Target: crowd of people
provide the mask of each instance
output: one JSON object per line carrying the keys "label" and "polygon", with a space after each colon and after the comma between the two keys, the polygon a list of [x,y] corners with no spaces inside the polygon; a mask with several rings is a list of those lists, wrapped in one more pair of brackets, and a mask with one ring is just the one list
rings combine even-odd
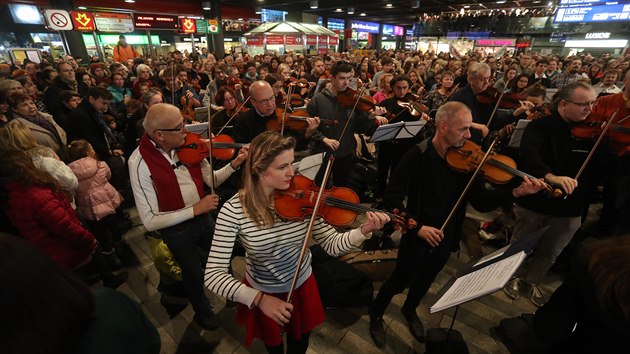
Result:
{"label": "crowd of people", "polygon": [[[95,61],[83,66],[70,55],[51,61],[0,64],[0,177],[3,232],[21,236],[55,263],[54,271],[68,278],[83,293],[89,291],[75,284],[77,275],[89,284],[96,277],[107,287],[116,288],[127,278],[119,257],[124,250],[124,234],[131,226],[126,208],[135,206],[150,241],[159,243],[171,259],[154,258],[162,280],[160,291],[187,299],[195,310],[194,321],[210,331],[222,326],[205,293],[207,289],[238,304],[236,321],[246,327],[247,345],[258,337],[272,354],[285,351],[281,335],[285,331],[289,352],[306,352],[311,331],[325,319],[311,264],[311,251],[300,252],[309,222],[281,219],[274,204],[275,195],[291,188],[294,162],[301,156],[323,153],[323,162],[313,181],[318,185],[329,179],[335,187],[352,187],[357,158],[357,135],[371,136],[379,126],[401,122],[426,121],[419,135],[377,143],[374,163],[377,171],[375,189],[379,208],[399,211],[418,225],[402,235],[396,266],[369,308],[370,333],[378,348],[387,345],[382,317],[393,296],[410,288],[401,311],[414,338],[423,343],[426,331],[416,309],[461,240],[480,237],[463,232],[466,215],[465,202],[443,226],[471,175],[450,169],[445,154],[469,141],[486,148],[495,140],[498,151],[514,158],[526,176],[501,187],[476,180],[465,200],[481,213],[500,208],[514,219],[515,241],[544,226],[550,226],[527,265],[503,288],[510,299],[525,296],[540,307],[547,299],[540,286],[552,265],[580,228],[594,195],[601,191],[603,207],[597,233],[601,238],[628,232],[623,215],[630,210],[629,175],[630,58],[584,55],[565,57],[525,53],[497,57],[477,51],[464,56],[391,50],[362,57],[337,52],[317,58],[294,53],[234,54],[219,58],[207,50],[187,56],[175,50],[160,60],[140,57],[122,38],[117,60]],[[389,213],[368,212],[364,223],[335,229],[320,217],[307,232],[333,257],[355,250],[392,220]],[[183,162],[179,155],[189,137],[187,123],[207,123],[212,133],[228,133],[239,146],[231,158],[222,162],[202,155],[198,162]],[[624,308],[614,319],[627,328],[630,316],[623,302],[629,294],[616,291],[614,297],[597,296],[604,309]],[[244,249],[247,271],[244,279],[234,279],[229,262],[238,248]],[[613,117],[611,132],[586,166],[582,166],[605,122]],[[98,297],[83,295],[86,311],[98,310]],[[594,132],[589,137],[576,137],[571,130],[581,124]],[[514,146],[517,122],[530,120]],[[157,262],[177,264],[177,276],[168,273],[173,269]],[[328,155],[335,157],[330,171],[325,170]],[[148,354],[157,348],[154,343],[143,348]],[[549,190],[558,191],[563,197],[549,197]],[[142,326],[152,327],[139,316]]]}

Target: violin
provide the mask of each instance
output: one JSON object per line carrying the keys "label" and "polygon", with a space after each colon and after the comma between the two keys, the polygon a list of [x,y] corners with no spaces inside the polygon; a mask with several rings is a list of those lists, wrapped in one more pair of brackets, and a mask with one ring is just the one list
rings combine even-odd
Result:
{"label": "violin", "polygon": [[[282,219],[293,221],[301,221],[311,216],[315,205],[316,195],[320,192],[320,188],[311,180],[306,177],[299,175],[295,175],[292,180],[290,187],[286,190],[276,190],[274,202],[276,211]],[[326,189],[317,215],[323,218],[326,222],[335,227],[347,227],[352,225],[356,219],[358,214],[370,211],[377,212],[383,212],[380,210],[364,206],[359,203],[359,197],[352,189],[344,187],[333,187],[330,189]],[[388,215],[392,221],[403,230],[408,230],[417,227],[417,223],[412,219],[405,220],[402,216],[394,213],[384,212]]]}
{"label": "violin", "polygon": [[[611,118],[598,113],[591,112],[584,121],[574,125],[571,132],[573,137],[578,139],[585,140],[597,139],[602,132],[605,122]],[[621,124],[619,124],[629,119],[626,116],[615,123],[611,122],[611,126],[606,132],[606,136],[612,141],[622,145],[630,145],[630,126]]]}
{"label": "violin", "polygon": [[336,97],[338,104],[343,107],[350,108],[354,108],[356,103],[356,109],[364,112],[368,112],[376,107],[376,102],[370,95],[359,96],[358,92],[348,87],[344,92],[338,92]]}
{"label": "violin", "polygon": [[498,104],[498,108],[511,109],[515,109],[520,106],[520,102],[526,98],[521,92],[520,94],[516,93],[506,92],[502,93],[494,87],[489,86],[486,90],[476,95],[476,99],[478,103],[485,104]]}
{"label": "violin", "polygon": [[[289,98],[289,104],[291,108],[302,107],[306,105],[306,101],[303,97],[296,93],[293,93]],[[277,97],[276,95],[276,106],[278,107],[283,106],[287,103],[286,102],[285,96],[281,91]]]}
{"label": "violin", "polygon": [[[284,112],[284,110],[280,108],[276,108],[276,119],[269,119],[266,124],[267,130],[278,131],[279,133],[284,121],[284,127],[295,131],[304,132],[308,127],[307,118],[310,118],[305,110],[297,110],[294,112]],[[336,125],[340,122],[336,120],[326,119],[320,119],[320,124],[327,125]]]}
{"label": "violin", "polygon": [[[187,132],[184,144],[178,148],[177,153],[179,160],[186,165],[193,165],[199,163],[205,158],[209,157],[209,145],[210,139],[206,139],[195,133]],[[230,160],[236,152],[236,149],[239,149],[244,146],[248,146],[248,144],[235,143],[233,139],[229,135],[221,134],[212,138],[212,157],[221,160]]]}
{"label": "violin", "polygon": [[184,94],[181,98],[180,103],[181,101],[182,108],[180,111],[182,115],[182,116],[187,123],[190,123],[194,121],[194,115],[193,100],[191,97],[190,99]]}
{"label": "violin", "polygon": [[[498,184],[504,184],[510,181],[513,177],[517,176],[522,178],[537,179],[537,178],[519,170],[514,160],[507,156],[492,152],[486,163],[480,168],[484,173],[484,178],[493,183]],[[462,147],[449,149],[446,154],[446,161],[451,168],[459,172],[473,172],[482,160],[485,154],[479,145],[468,139]],[[546,183],[545,190],[553,197],[558,197],[562,196],[562,192],[559,188],[555,188]]]}
{"label": "violin", "polygon": [[550,109],[549,104],[545,103],[543,104],[535,107],[529,110],[526,119],[529,120],[536,120],[544,116],[550,115],[551,114],[551,110]]}

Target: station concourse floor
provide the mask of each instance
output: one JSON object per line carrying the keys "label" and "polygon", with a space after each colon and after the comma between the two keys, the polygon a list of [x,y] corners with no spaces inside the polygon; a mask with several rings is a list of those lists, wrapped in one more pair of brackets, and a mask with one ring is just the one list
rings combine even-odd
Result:
{"label": "station concourse floor", "polygon": [[[135,208],[129,209],[134,226],[124,237],[133,252],[124,263],[129,275],[127,282],[117,289],[139,302],[147,315],[159,331],[162,341],[162,354],[229,353],[266,353],[264,345],[256,339],[250,348],[244,346],[245,334],[243,328],[234,323],[236,307],[225,307],[225,300],[207,291],[215,311],[222,320],[222,327],[214,331],[203,330],[192,320],[194,313],[190,304],[181,311],[171,315],[160,302],[160,294],[157,289],[159,275],[153,264],[144,234],[145,230],[138,217]],[[312,354],[353,353],[367,354],[372,353],[423,353],[426,347],[412,337],[400,312],[400,308],[406,293],[395,296],[385,314],[384,319],[388,345],[381,350],[374,345],[369,334],[369,319],[366,307],[326,310],[326,321],[312,332],[308,352]],[[471,353],[508,353],[507,348],[489,334],[489,329],[498,325],[502,319],[535,312],[536,308],[527,298],[522,296],[515,300],[508,298],[502,290],[464,304],[460,306],[454,327],[461,332]],[[450,309],[434,314],[429,314],[429,307],[437,300],[436,294],[455,272],[463,268],[470,259],[462,249],[458,259],[456,252],[452,254],[447,265],[439,275],[418,309],[418,314],[423,321],[426,329],[436,327],[449,327],[454,310]],[[550,271],[546,284],[541,285],[547,297],[561,284],[561,276]],[[244,272],[244,260],[238,256],[232,263],[237,278],[242,279]],[[468,215],[478,220],[491,220],[495,214],[479,214],[470,209]],[[494,248],[483,246],[484,254],[492,252]],[[382,282],[374,282],[375,295]]]}

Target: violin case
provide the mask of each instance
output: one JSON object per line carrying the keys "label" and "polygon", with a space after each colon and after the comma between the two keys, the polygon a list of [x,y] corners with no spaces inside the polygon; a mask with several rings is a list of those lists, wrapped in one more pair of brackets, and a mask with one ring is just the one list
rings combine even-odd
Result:
{"label": "violin case", "polygon": [[386,280],[393,271],[395,267],[398,251],[397,249],[383,249],[377,250],[351,252],[340,257],[341,260],[357,269],[361,270],[369,275],[373,281],[381,281]]}

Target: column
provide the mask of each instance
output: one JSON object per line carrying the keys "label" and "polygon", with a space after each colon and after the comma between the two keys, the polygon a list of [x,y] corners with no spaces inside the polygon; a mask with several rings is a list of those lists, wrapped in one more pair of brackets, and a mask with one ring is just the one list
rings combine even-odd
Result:
{"label": "column", "polygon": [[219,0],[210,0],[211,8],[209,11],[205,10],[202,10],[203,15],[204,19],[213,19],[217,20],[220,26],[220,30],[218,34],[209,33],[207,36],[207,40],[208,50],[214,54],[217,60],[219,60],[223,58],[225,54],[224,43],[224,36],[223,34],[225,30],[222,25],[222,20]]}

